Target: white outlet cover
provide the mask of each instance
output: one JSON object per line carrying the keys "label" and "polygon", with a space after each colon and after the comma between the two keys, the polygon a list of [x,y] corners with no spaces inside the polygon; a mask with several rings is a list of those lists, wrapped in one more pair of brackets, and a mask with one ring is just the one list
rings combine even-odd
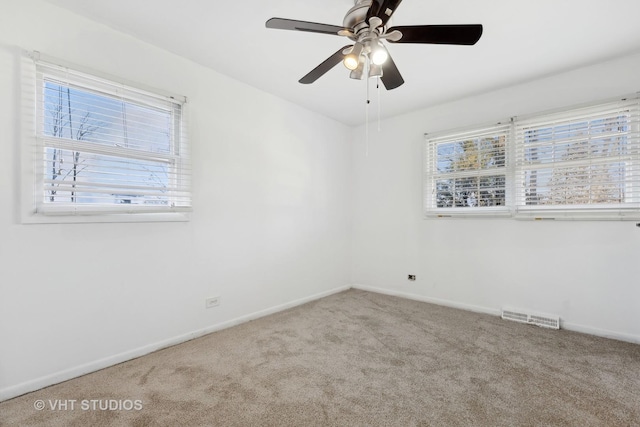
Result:
{"label": "white outlet cover", "polygon": [[220,303],[220,297],[218,296],[214,297],[208,298],[205,300],[205,304],[206,308],[210,308],[218,306]]}

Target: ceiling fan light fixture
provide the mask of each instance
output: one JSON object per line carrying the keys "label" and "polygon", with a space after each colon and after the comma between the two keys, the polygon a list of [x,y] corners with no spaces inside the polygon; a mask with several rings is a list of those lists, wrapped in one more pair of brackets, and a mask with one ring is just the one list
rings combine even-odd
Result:
{"label": "ceiling fan light fixture", "polygon": [[378,77],[382,77],[383,75],[383,71],[382,66],[374,63],[371,63],[369,67],[369,71],[368,76],[369,78]]}
{"label": "ceiling fan light fixture", "polygon": [[349,55],[350,56],[345,57],[343,63],[346,68],[352,71],[356,70],[358,68],[359,64],[359,59],[353,56]]}
{"label": "ceiling fan light fixture", "polygon": [[348,76],[352,79],[361,80],[363,79],[364,71],[364,65],[365,65],[363,61],[361,61],[356,69],[351,71],[350,76]]}
{"label": "ceiling fan light fixture", "polygon": [[356,43],[351,50],[352,51],[345,56],[343,62],[344,66],[348,69],[353,71],[357,69],[361,63],[360,58],[363,49],[363,45],[360,43]]}
{"label": "ceiling fan light fixture", "polygon": [[389,55],[385,47],[381,43],[377,43],[372,49],[370,54],[371,62],[376,65],[380,65],[384,64],[387,60]]}

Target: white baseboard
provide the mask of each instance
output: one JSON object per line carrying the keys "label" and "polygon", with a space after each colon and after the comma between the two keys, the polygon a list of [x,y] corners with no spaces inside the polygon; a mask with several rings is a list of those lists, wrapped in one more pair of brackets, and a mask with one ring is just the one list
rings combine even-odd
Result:
{"label": "white baseboard", "polygon": [[351,288],[367,291],[414,300],[459,309],[475,312],[493,315],[500,316],[502,310],[456,302],[455,301],[435,298],[399,291],[357,284],[353,284]]}
{"label": "white baseboard", "polygon": [[640,336],[635,335],[616,332],[577,324],[564,322],[561,318],[561,329],[565,329],[571,331],[592,335],[615,340],[623,341],[635,344],[640,344]]}
{"label": "white baseboard", "polygon": [[348,290],[352,286],[347,285],[292,301],[252,313],[181,335],[91,362],[49,375],[8,387],[0,390],[0,402],[34,391],[121,363],[130,360],[137,358],[161,349],[169,347],[218,331],[269,315],[331,295]]}
{"label": "white baseboard", "polygon": [[[428,297],[399,291],[357,284],[353,284],[351,288],[393,296],[449,307],[475,312],[499,316],[501,315],[501,309],[497,309],[467,304],[459,303],[454,301]],[[589,326],[566,322],[561,319],[561,329],[622,341],[636,344],[640,344],[640,336],[601,329]]]}

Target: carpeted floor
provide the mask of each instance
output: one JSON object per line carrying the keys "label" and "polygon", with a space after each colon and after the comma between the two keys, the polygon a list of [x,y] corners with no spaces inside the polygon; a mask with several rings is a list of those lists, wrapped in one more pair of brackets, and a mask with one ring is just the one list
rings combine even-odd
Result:
{"label": "carpeted floor", "polygon": [[[640,346],[566,331],[553,331],[506,321],[494,317],[361,291],[351,290],[207,336],[5,402],[0,404],[0,426],[185,426],[190,425],[237,426],[640,426]],[[52,403],[67,401],[67,408],[51,408]],[[35,410],[41,399],[45,409]]]}

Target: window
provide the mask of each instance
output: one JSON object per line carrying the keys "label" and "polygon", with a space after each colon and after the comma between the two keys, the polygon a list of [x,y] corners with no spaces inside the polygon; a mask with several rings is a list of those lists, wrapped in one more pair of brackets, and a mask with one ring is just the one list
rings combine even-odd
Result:
{"label": "window", "polygon": [[494,214],[507,213],[506,160],[506,144],[509,132],[509,125],[499,124],[491,127],[437,137],[428,139],[426,153],[425,199],[426,209],[429,214],[442,215],[471,213],[475,214],[486,213]]}
{"label": "window", "polygon": [[445,217],[449,216],[509,214],[521,218],[549,218],[636,219],[640,217],[640,105],[637,99],[625,100],[595,106],[511,120],[510,125],[498,125],[426,138],[425,159],[424,205],[426,216]]}
{"label": "window", "polygon": [[34,158],[34,205],[31,212],[37,216],[120,215],[145,214],[148,220],[151,214],[165,214],[164,219],[190,210],[190,168],[184,120],[184,100],[144,90],[47,62],[37,61],[31,68],[35,73]]}
{"label": "window", "polygon": [[538,216],[567,216],[602,215],[606,211],[611,215],[624,215],[626,211],[640,209],[640,170],[639,157],[640,145],[638,127],[638,100],[633,100],[601,105],[594,107],[536,117],[516,123],[517,197],[517,213]]}

